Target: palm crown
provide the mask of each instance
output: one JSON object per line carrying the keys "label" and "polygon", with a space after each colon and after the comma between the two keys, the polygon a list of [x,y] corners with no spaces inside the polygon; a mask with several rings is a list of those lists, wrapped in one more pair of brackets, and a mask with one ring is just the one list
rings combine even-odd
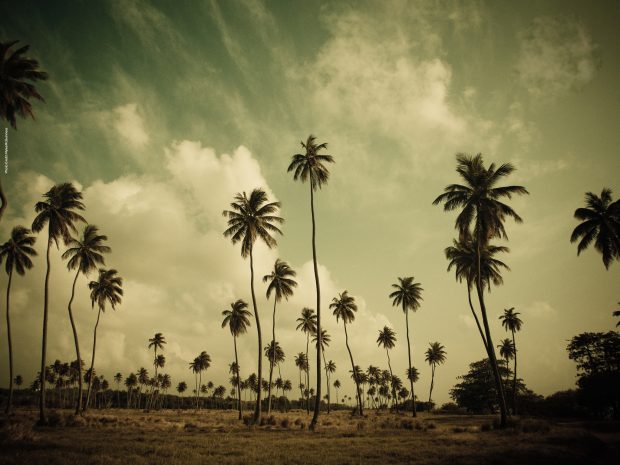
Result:
{"label": "palm crown", "polygon": [[231,308],[227,309],[222,312],[224,319],[222,323],[222,329],[228,325],[232,335],[238,336],[245,333],[250,325],[249,317],[251,316],[251,312],[247,310],[248,304],[240,299],[230,304]]}
{"label": "palm crown", "polygon": [[297,282],[292,278],[296,276],[296,272],[284,261],[277,259],[274,265],[274,269],[270,274],[263,276],[263,282],[268,284],[266,295],[267,299],[269,299],[272,292],[275,294],[275,299],[278,303],[283,298],[287,299],[293,295],[293,288],[297,286]]}
{"label": "palm crown", "polygon": [[382,329],[384,330],[379,330],[379,335],[376,341],[379,346],[382,346],[387,349],[393,349],[395,346],[396,338],[396,334],[393,329],[386,326]]}
{"label": "palm crown", "polygon": [[409,310],[416,311],[420,306],[420,301],[422,300],[421,293],[423,289],[419,283],[414,283],[414,277],[407,277],[403,278],[398,278],[399,283],[391,285],[395,290],[389,296],[393,301],[393,306],[401,306],[405,313]]}
{"label": "palm crown", "polygon": [[344,290],[338,297],[333,298],[332,302],[329,307],[329,308],[333,310],[333,314],[337,320],[342,319],[345,324],[353,322],[355,319],[355,313],[357,310],[357,305],[355,302],[354,297],[348,295],[348,291]]}
{"label": "palm crown", "polygon": [[105,265],[105,260],[103,254],[111,251],[110,247],[103,245],[103,242],[107,240],[107,236],[98,234],[98,228],[93,225],[87,225],[84,230],[81,240],[71,238],[67,244],[68,248],[62,255],[63,260],[68,258],[67,267],[70,271],[78,267],[82,274],[87,275],[99,265]]}
{"label": "palm crown", "polygon": [[[450,271],[454,266],[456,278],[459,282],[465,280],[470,289],[477,280],[477,247],[471,237],[465,237],[458,241],[454,240],[454,245],[446,248],[444,252],[449,262],[447,271]],[[506,264],[493,257],[498,253],[505,253],[509,252],[509,248],[504,246],[496,246],[488,244],[480,245],[480,265],[482,281],[482,286],[487,286],[490,291],[491,283],[497,286],[503,284],[503,279],[501,275],[501,269],[511,270]]]}
{"label": "palm crown", "polygon": [[313,191],[319,188],[329,180],[329,172],[324,163],[335,163],[334,158],[330,155],[317,153],[327,148],[327,143],[316,144],[316,136],[310,135],[305,143],[302,140],[301,145],[305,152],[304,154],[296,154],[292,156],[292,160],[287,170],[294,173],[294,180],[301,179],[302,183],[310,179],[311,187]]}
{"label": "palm crown", "polygon": [[275,341],[273,346],[271,342],[265,347],[264,352],[265,350],[265,355],[269,360],[273,360],[273,364],[278,364],[285,361],[285,354],[278,341]]}
{"label": "palm crown", "polygon": [[[321,332],[321,349],[323,353],[325,349],[325,348],[329,346],[331,341],[331,337],[327,331],[328,330],[322,329]],[[312,341],[316,346],[318,343],[318,335],[316,331],[315,331],[313,337],[312,336]]]}
{"label": "palm crown", "polygon": [[444,346],[438,342],[432,342],[427,350],[425,356],[425,361],[431,365],[436,365],[443,364],[446,359],[446,352]]}
{"label": "palm crown", "polygon": [[8,275],[14,270],[20,275],[24,275],[25,271],[33,267],[33,263],[30,257],[36,256],[37,252],[33,248],[36,238],[30,235],[30,230],[21,226],[15,226],[11,233],[11,238],[0,247],[0,264],[5,260],[5,269]]}
{"label": "palm crown", "polygon": [[117,271],[113,269],[110,270],[100,269],[98,279],[97,281],[91,281],[89,284],[89,288],[91,292],[90,296],[93,308],[96,302],[100,310],[105,312],[105,307],[106,301],[110,303],[111,307],[115,310],[117,304],[120,304],[123,296],[122,282],[122,278],[117,275]]}
{"label": "palm crown", "polygon": [[149,341],[148,348],[155,348],[163,350],[163,346],[167,343],[165,340],[165,336],[161,333],[156,333],[153,338],[150,338]]}
{"label": "palm crown", "polygon": [[80,222],[86,222],[86,220],[74,210],[84,210],[84,205],[82,202],[82,194],[70,183],[64,183],[53,186],[44,196],[45,201],[36,202],[35,209],[37,215],[34,220],[32,226],[32,231],[36,233],[40,232],[47,223],[49,226],[49,241],[53,240],[58,247],[58,239],[63,239],[64,243],[68,245],[72,239],[71,232],[77,233],[75,223]]}
{"label": "palm crown", "polygon": [[313,309],[307,308],[303,308],[301,313],[301,317],[297,318],[297,325],[296,329],[304,332],[305,333],[315,334],[317,329],[317,317]]}
{"label": "palm crown", "polygon": [[520,313],[514,311],[514,307],[512,308],[504,310],[504,314],[499,317],[502,323],[502,326],[508,331],[516,332],[520,331],[522,325],[522,321],[519,317]]}
{"label": "palm crown", "polygon": [[505,359],[509,360],[513,358],[515,354],[515,348],[513,343],[511,339],[505,337],[498,346],[500,355]]}

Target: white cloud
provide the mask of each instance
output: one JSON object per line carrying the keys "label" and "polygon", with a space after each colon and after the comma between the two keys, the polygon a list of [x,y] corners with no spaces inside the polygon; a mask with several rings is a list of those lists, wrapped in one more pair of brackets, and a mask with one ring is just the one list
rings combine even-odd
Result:
{"label": "white cloud", "polygon": [[476,326],[474,318],[470,315],[466,314],[460,314],[458,317],[461,323],[465,325],[467,327],[471,329],[475,328]]}
{"label": "white cloud", "polygon": [[149,137],[145,129],[143,120],[138,111],[138,107],[136,103],[129,103],[129,104],[117,107],[113,111],[113,126],[122,138],[134,148],[140,148],[148,143]]}
{"label": "white cloud", "polygon": [[558,311],[547,302],[543,301],[535,301],[530,304],[519,307],[523,313],[529,316],[536,318],[546,319],[554,317]]}

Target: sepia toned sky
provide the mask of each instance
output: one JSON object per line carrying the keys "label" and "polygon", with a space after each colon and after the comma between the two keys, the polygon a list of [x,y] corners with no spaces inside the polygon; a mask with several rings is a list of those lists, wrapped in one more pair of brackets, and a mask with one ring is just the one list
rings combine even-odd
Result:
{"label": "sepia toned sky", "polygon": [[[298,271],[299,286],[293,298],[279,306],[276,332],[287,357],[282,374],[298,385],[294,356],[305,349],[305,336],[294,329],[302,307],[315,307],[311,254],[308,186],[294,182],[285,169],[310,132],[336,158],[328,185],[316,195],[317,241],[324,311],[323,323],[333,338],[326,357],[335,360],[343,394],[354,395],[343,331],[326,307],[345,288],[356,298],[360,308],[348,332],[356,364],[387,367],[385,352],[375,345],[378,330],[389,324],[399,337],[391,357],[394,370],[404,380],[407,361],[404,314],[387,299],[397,276],[414,276],[424,289],[422,306],[410,319],[414,365],[421,371],[416,394],[426,401],[432,373],[423,356],[430,342],[438,341],[446,347],[448,361],[436,371],[434,401],[447,402],[449,390],[471,362],[484,358],[484,351],[468,307],[466,290],[447,270],[443,250],[453,239],[455,215],[430,204],[447,183],[456,182],[455,153],[482,153],[487,162],[512,162],[518,168],[509,182],[525,185],[532,195],[509,201],[525,222],[507,224],[510,252],[502,258],[512,269],[487,298],[495,345],[506,335],[497,318],[505,308],[515,307],[525,324],[517,339],[520,375],[531,390],[544,395],[575,386],[575,368],[565,352],[567,340],[579,332],[613,330],[619,300],[620,266],[616,261],[607,272],[598,253],[589,249],[578,258],[569,238],[585,192],[610,187],[619,196],[620,41],[617,27],[620,5],[613,1],[428,2],[270,2],[252,1],[156,2],[132,1],[0,2],[0,38],[24,41],[51,77],[38,87],[47,103],[35,103],[36,121],[18,121],[18,131],[9,128],[8,175],[1,175],[10,203],[0,227],[3,242],[15,224],[31,225],[35,203],[55,182],[72,181],[83,189],[87,219],[108,235],[113,252],[105,260],[124,277],[125,299],[116,312],[108,310],[100,323],[95,370],[108,378],[153,365],[147,339],[159,331],[167,337],[165,373],[194,386],[188,363],[203,349],[212,356],[212,366],[203,378],[228,387],[228,364],[234,359],[232,337],[221,326],[221,312],[235,299],[249,300],[249,264],[222,234],[226,221],[221,215],[235,193],[260,186],[282,203],[283,232],[276,250],[257,249],[257,278],[267,274],[278,256]],[[45,240],[39,238],[34,270],[12,282],[12,314],[16,371],[30,384],[40,362]],[[61,250],[52,253],[48,363],[75,358],[67,308],[73,275],[60,260]],[[96,312],[90,308],[86,277],[80,277],[74,306],[84,359],[89,360]],[[239,341],[242,377],[256,370],[256,333],[253,325]],[[269,341],[271,306],[264,298],[265,285],[256,279],[264,341]],[[6,327],[0,324],[0,386],[7,386]],[[6,286],[6,273],[1,272],[0,289]]]}

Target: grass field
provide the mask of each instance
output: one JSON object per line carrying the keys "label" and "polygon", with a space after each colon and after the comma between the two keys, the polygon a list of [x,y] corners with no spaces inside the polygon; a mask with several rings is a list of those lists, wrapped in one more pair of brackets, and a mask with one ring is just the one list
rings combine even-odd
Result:
{"label": "grass field", "polygon": [[84,418],[71,416],[68,411],[50,415],[58,423],[55,427],[38,428],[34,426],[36,411],[18,411],[10,420],[2,419],[0,430],[0,464],[132,464],[258,464],[378,464],[401,463],[432,464],[577,464],[620,463],[620,433],[603,431],[577,422],[549,422],[544,420],[522,419],[509,429],[501,431],[491,428],[493,417],[478,416],[422,414],[416,421],[405,415],[370,412],[365,418],[353,417],[344,410],[321,416],[319,431],[311,432],[307,428],[310,418],[305,412],[297,411],[266,416],[264,426],[249,427],[238,421],[234,411],[212,411],[190,412],[165,411],[146,413],[138,411],[110,410],[104,413],[90,412]]}

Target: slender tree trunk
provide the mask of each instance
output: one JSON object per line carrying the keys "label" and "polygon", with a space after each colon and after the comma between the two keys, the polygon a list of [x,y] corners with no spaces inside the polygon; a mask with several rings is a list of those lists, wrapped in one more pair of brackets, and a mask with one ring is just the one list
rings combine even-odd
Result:
{"label": "slender tree trunk", "polygon": [[271,394],[272,379],[273,371],[275,356],[275,320],[277,299],[274,295],[274,305],[272,321],[272,340],[271,347],[272,351],[270,359],[269,387],[268,388],[268,415],[271,411],[271,405],[272,401]]}
{"label": "slender tree trunk", "polygon": [[513,329],[512,334],[514,353],[514,368],[512,388],[513,388],[512,398],[512,411],[515,416],[517,413],[517,398],[516,391],[517,369],[517,351],[515,339],[515,333]]}
{"label": "slender tree trunk", "polygon": [[242,421],[242,410],[241,399],[240,380],[241,382],[240,375],[240,368],[238,362],[238,357],[236,341],[236,337],[237,336],[233,335],[234,345],[235,357],[235,361],[237,369],[237,374],[236,372],[237,380],[238,403],[238,419]]}
{"label": "slender tree trunk", "polygon": [[[409,313],[408,309],[405,309],[406,321],[406,329],[408,349],[408,354],[409,372],[412,372],[411,352],[410,338],[409,334],[408,313]],[[409,376],[411,392],[412,408],[412,416],[416,418],[417,414],[415,400],[414,386],[413,379]]]}
{"label": "slender tree trunk", "polygon": [[4,192],[1,180],[1,177],[0,180],[0,203],[1,201],[0,210],[0,221],[1,221],[8,204],[7,199]]}
{"label": "slender tree trunk", "polygon": [[398,399],[396,395],[396,392],[395,387],[393,381],[393,374],[391,366],[391,362],[389,354],[389,351],[386,347],[386,352],[388,361],[388,365],[390,373],[390,383],[392,386],[392,390],[394,401],[393,405],[395,405],[396,410],[398,413]]}
{"label": "slender tree trunk", "polygon": [[317,380],[316,397],[313,417],[310,426],[312,430],[316,427],[320,411],[321,387],[321,336],[321,312],[320,289],[320,283],[318,271],[316,247],[316,224],[314,210],[313,183],[311,178],[310,186],[311,204],[312,228],[312,238],[313,262],[315,278],[317,303],[316,301],[317,313],[317,374],[316,376]]}
{"label": "slender tree trunk", "polygon": [[68,311],[73,334],[76,351],[78,372],[78,399],[76,403],[75,410],[75,415],[79,414],[83,395],[82,373],[81,366],[81,360],[78,337],[77,331],[72,312],[72,303],[74,299],[76,282],[78,278],[80,271],[79,266],[73,282],[71,297],[68,306]]}
{"label": "slender tree trunk", "polygon": [[303,401],[304,395],[301,385],[302,387],[302,371],[300,366],[299,373],[299,380],[300,398],[301,403],[300,407],[303,408]]}
{"label": "slender tree trunk", "polygon": [[484,335],[483,330],[480,324],[479,319],[473,307],[472,301],[471,298],[471,292],[470,283],[468,283],[468,300],[471,311],[474,318],[481,337],[485,346],[488,355],[488,345],[486,339]]}
{"label": "slender tree trunk", "polygon": [[45,385],[46,381],[45,377],[46,359],[47,332],[48,314],[50,263],[50,250],[52,241],[49,235],[49,224],[48,227],[48,241],[46,255],[46,260],[47,266],[44,287],[44,308],[43,323],[42,346],[40,381],[39,414],[39,422],[42,426],[47,424],[47,419],[45,409]]}
{"label": "slender tree trunk", "polygon": [[10,307],[10,291],[12,279],[13,268],[11,268],[9,272],[8,279],[6,301],[6,311],[7,333],[8,348],[9,360],[9,393],[8,400],[5,412],[7,415],[11,413],[12,402],[13,392],[13,364],[12,343],[11,334],[10,315],[9,311]]}
{"label": "slender tree trunk", "polygon": [[309,333],[307,333],[307,341],[306,358],[307,362],[306,377],[306,391],[305,395],[306,399],[306,406],[307,414],[309,414],[309,398],[310,392],[309,394],[310,388],[310,361],[308,356],[309,352]]}
{"label": "slender tree trunk", "polygon": [[[429,394],[429,405],[432,401],[432,394],[434,383],[435,365],[436,364],[432,364],[432,376]],[[429,406],[429,411],[430,409],[430,404]]]}
{"label": "slender tree trunk", "polygon": [[354,379],[356,386],[356,390],[359,410],[360,416],[363,416],[363,409],[358,378],[354,362],[348,341],[348,335],[346,327],[346,322],[343,320],[345,335],[345,341],[352,365],[352,370]]}
{"label": "slender tree trunk", "polygon": [[93,378],[94,376],[94,364],[95,360],[96,346],[97,330],[100,318],[101,308],[99,308],[96,323],[94,328],[93,345],[90,372],[86,401],[84,405],[83,412],[87,410],[91,394]]}
{"label": "slender tree trunk", "polygon": [[250,260],[251,282],[251,293],[253,306],[257,329],[258,343],[258,381],[256,401],[255,411],[253,420],[255,424],[260,424],[261,414],[261,402],[262,380],[262,337],[259,317],[254,288],[254,279],[253,256],[253,248],[250,246]]}

